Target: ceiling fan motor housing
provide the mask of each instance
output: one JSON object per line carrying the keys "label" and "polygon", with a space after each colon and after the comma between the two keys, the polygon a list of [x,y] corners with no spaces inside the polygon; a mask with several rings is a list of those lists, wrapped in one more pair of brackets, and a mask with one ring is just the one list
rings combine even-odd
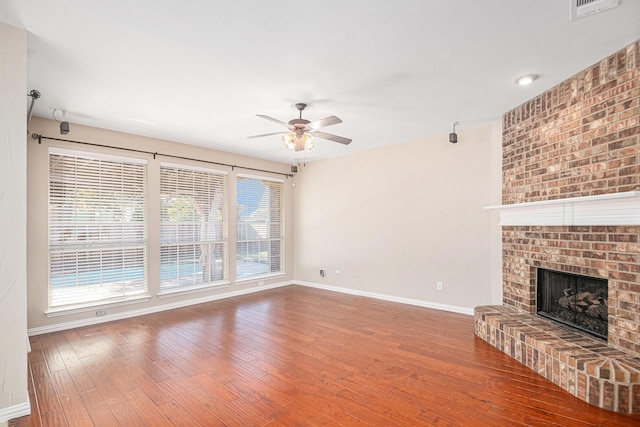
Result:
{"label": "ceiling fan motor housing", "polygon": [[305,127],[311,121],[304,119],[299,118],[297,119],[293,119],[288,122],[289,125],[292,126],[296,127],[300,126],[301,127]]}

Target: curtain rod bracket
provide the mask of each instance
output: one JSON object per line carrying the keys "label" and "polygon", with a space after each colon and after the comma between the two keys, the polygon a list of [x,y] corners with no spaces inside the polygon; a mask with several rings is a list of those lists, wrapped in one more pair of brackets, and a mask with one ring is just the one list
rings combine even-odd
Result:
{"label": "curtain rod bracket", "polygon": [[41,139],[42,139],[41,135],[37,134],[38,133],[34,133],[31,135],[32,139],[36,139],[38,140],[38,144],[41,144]]}

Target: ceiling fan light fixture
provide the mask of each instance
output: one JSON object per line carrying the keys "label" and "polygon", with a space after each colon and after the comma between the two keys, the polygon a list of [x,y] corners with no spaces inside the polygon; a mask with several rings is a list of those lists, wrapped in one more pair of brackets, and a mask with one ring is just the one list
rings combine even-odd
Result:
{"label": "ceiling fan light fixture", "polygon": [[294,141],[295,137],[295,135],[291,133],[287,134],[282,135],[282,140],[288,150],[293,151],[295,151],[296,145]]}
{"label": "ceiling fan light fixture", "polygon": [[293,151],[301,151],[305,150],[310,151],[315,147],[315,143],[313,140],[313,136],[307,133],[301,132],[297,132],[296,134],[292,133],[289,133],[282,135],[283,142],[288,150]]}
{"label": "ceiling fan light fixture", "polygon": [[315,149],[315,143],[312,136],[308,134],[306,134],[304,138],[305,140],[305,148],[307,151],[311,151],[314,147]]}

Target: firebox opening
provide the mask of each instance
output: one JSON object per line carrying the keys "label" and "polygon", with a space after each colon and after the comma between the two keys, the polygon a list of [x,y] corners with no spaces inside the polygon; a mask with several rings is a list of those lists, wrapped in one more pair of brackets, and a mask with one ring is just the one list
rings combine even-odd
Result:
{"label": "firebox opening", "polygon": [[537,268],[537,311],[539,315],[584,331],[606,341],[608,337],[608,280],[539,268]]}

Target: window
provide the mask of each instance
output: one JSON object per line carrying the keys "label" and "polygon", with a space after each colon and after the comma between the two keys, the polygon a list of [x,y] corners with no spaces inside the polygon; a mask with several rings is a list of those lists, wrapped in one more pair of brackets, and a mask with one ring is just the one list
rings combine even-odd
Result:
{"label": "window", "polygon": [[108,301],[146,293],[147,288],[146,262],[147,258],[146,237],[146,160],[77,152],[51,148],[49,152],[49,308]]}
{"label": "window", "polygon": [[283,242],[282,213],[282,203],[283,181],[239,174],[237,181],[237,280],[241,279],[282,272]]}
{"label": "window", "polygon": [[160,170],[161,214],[161,290],[182,289],[227,279],[226,206],[226,172],[175,164],[163,163]]}

